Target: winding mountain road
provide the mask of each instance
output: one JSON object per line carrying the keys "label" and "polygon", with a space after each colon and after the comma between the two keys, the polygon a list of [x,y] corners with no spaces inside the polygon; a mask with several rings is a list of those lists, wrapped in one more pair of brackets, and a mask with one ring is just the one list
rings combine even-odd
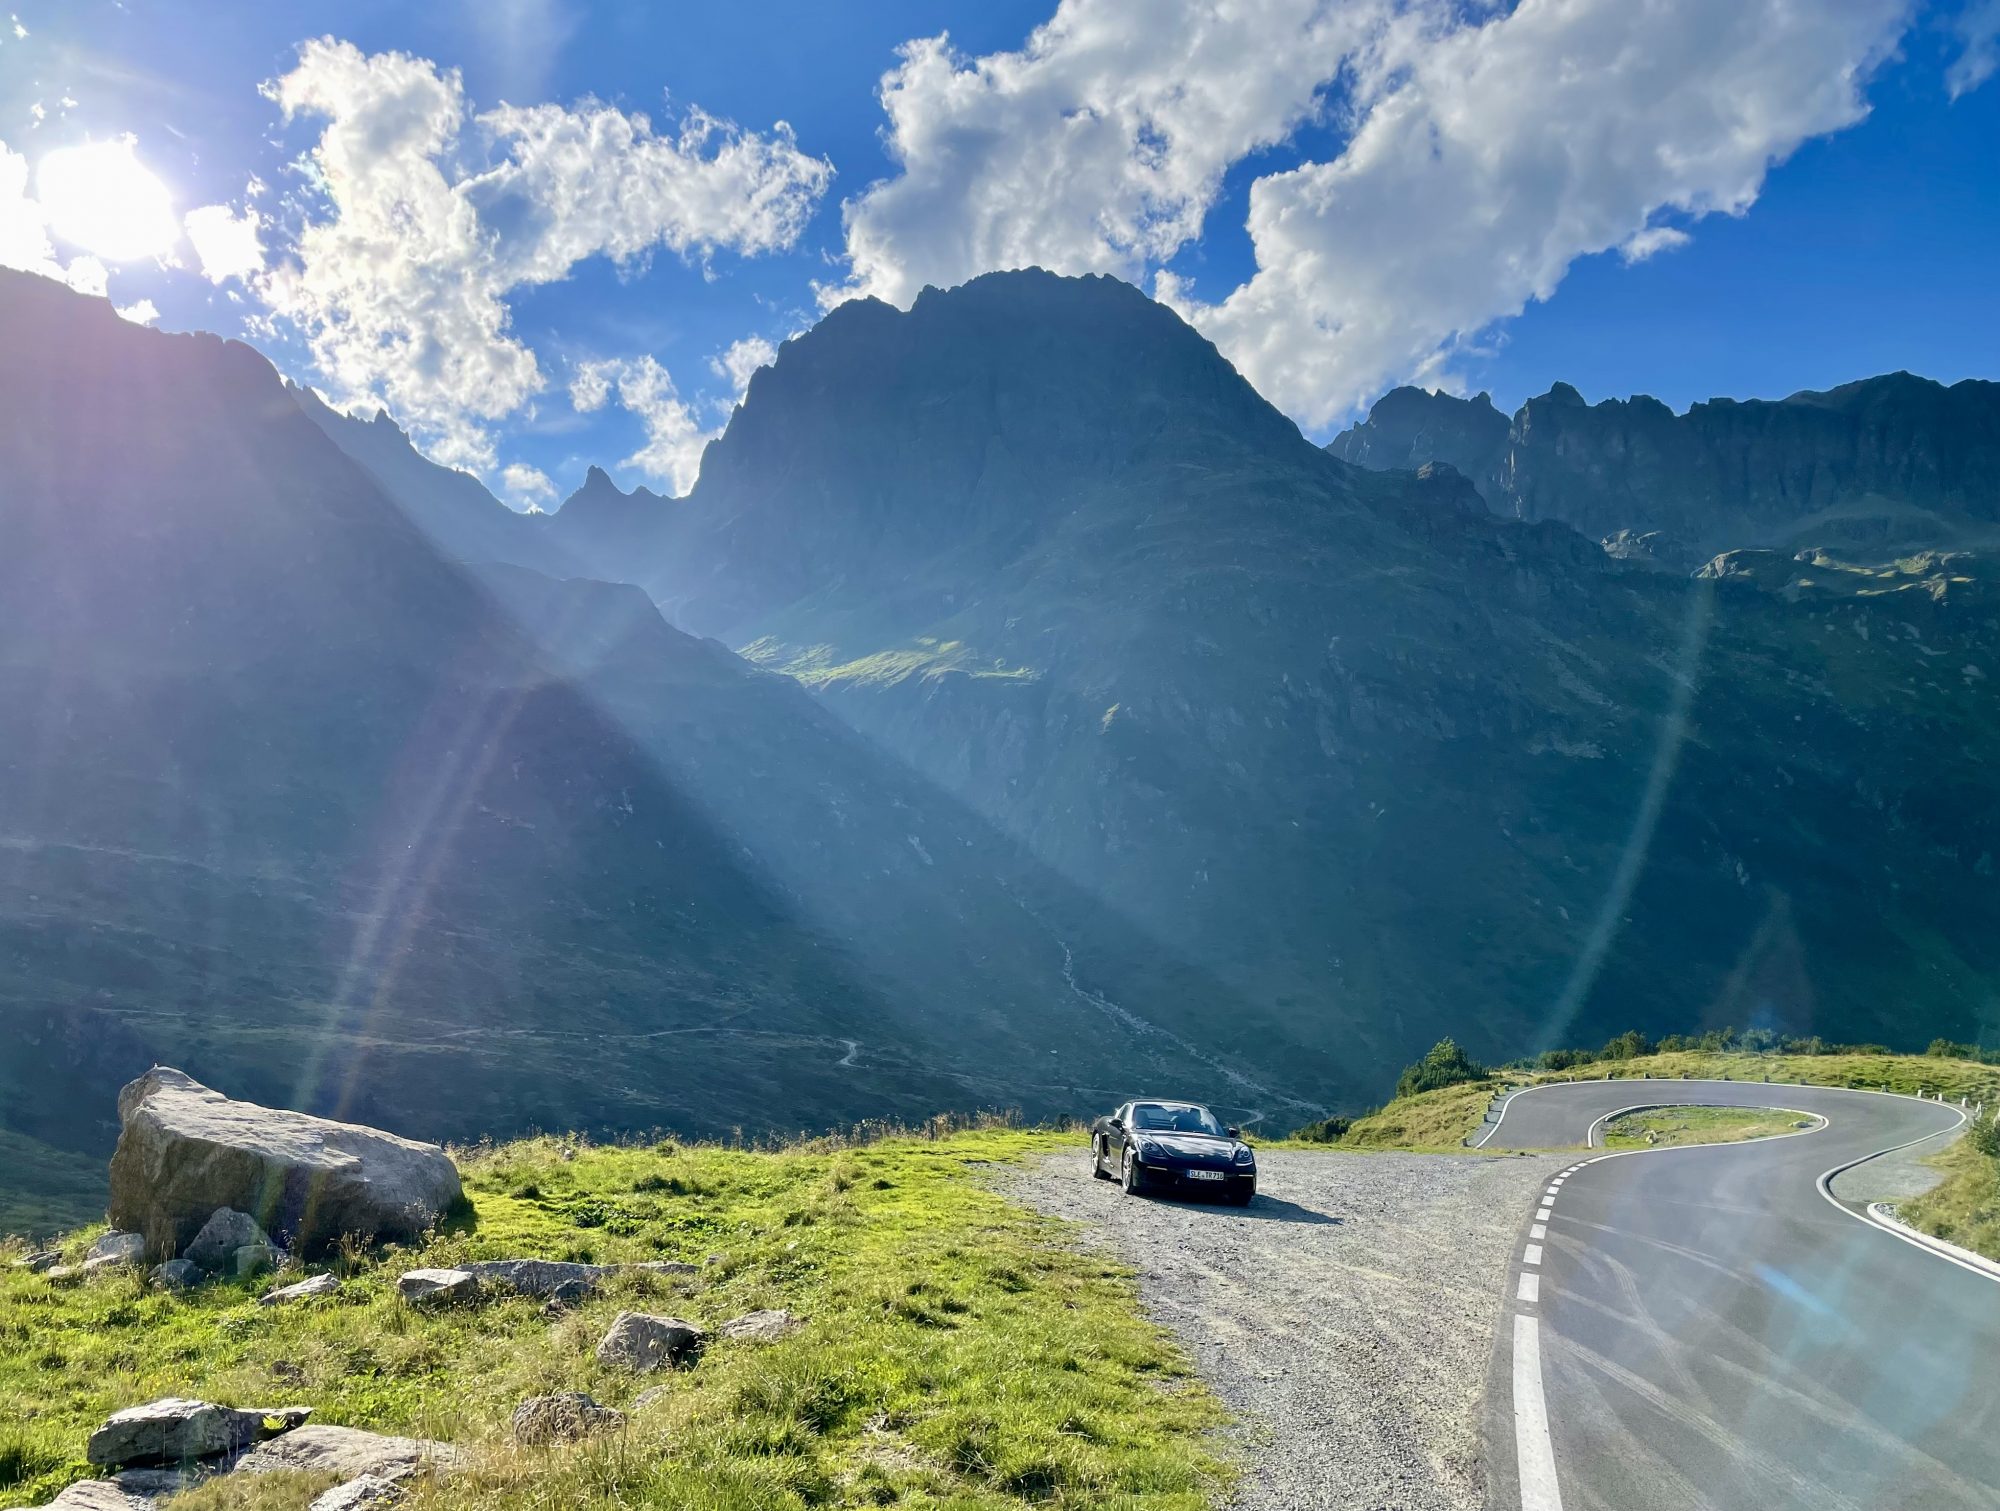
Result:
{"label": "winding mountain road", "polygon": [[1478,1146],[1490,1150],[1584,1146],[1604,1117],[1636,1105],[1769,1105],[1824,1117],[1822,1128],[1750,1143],[1586,1155],[1551,1183],[1522,1227],[1489,1379],[1486,1429],[1492,1505],[1535,1511],[1740,1511],[2000,1508],[2000,1277],[1918,1245],[1865,1215],[1870,1156],[1918,1141],[1940,1140],[1963,1121],[1957,1107],[1879,1093],[1756,1083],[1627,1080],[1549,1085],[1516,1094]]}

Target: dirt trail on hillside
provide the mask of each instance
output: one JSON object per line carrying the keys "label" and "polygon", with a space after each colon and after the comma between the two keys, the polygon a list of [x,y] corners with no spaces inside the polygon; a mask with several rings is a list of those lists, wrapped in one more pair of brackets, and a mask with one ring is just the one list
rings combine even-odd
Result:
{"label": "dirt trail on hillside", "polygon": [[1150,1313],[1181,1337],[1207,1381],[1238,1416],[1244,1473],[1236,1505],[1243,1511],[1394,1507],[1399,1511],[1477,1511],[1484,1505],[1481,1395],[1501,1312],[1510,1251],[1540,1186],[1561,1159],[1271,1152],[1260,1157],[1260,1195],[1249,1209],[1123,1196],[1117,1185],[1091,1179],[1087,1154],[1056,1155],[1007,1180],[1010,1195],[1041,1211],[1080,1222],[1140,1272],[1140,1294]]}

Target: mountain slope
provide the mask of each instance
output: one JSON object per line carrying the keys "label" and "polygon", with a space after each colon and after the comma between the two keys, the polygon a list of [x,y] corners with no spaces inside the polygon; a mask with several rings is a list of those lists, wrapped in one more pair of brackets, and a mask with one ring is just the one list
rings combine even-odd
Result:
{"label": "mountain slope", "polygon": [[1569,1036],[1683,1021],[1706,1010],[1890,1043],[1987,1018],[1995,976],[1989,852],[2000,846],[1978,769],[1992,751],[1992,616],[1976,593],[1922,600],[1855,591],[1807,605],[1749,580],[1679,580],[1622,566],[1562,522],[1498,520],[1450,467],[1413,474],[1358,470],[1312,447],[1175,316],[1117,282],[1023,272],[923,294],[907,314],[863,301],[840,308],[760,374],[679,514],[673,543],[629,571],[679,621],[801,678],[846,720],[974,808],[1044,861],[1339,1060],[1331,1097],[1359,1100],[1442,1032],[1499,1056]]}
{"label": "mountain slope", "polygon": [[[412,1133],[465,1137],[528,1126],[781,1128],[1004,1101],[1048,1110],[1113,1076],[1154,1070],[1226,1092],[1229,1079],[1164,1035],[1134,1049],[1072,984],[1060,936],[1026,911],[1058,894],[1018,864],[1001,942],[1021,956],[989,991],[971,939],[897,976],[805,916],[812,891],[714,801],[721,786],[602,701],[577,656],[520,605],[525,596],[587,592],[573,584],[500,595],[445,558],[301,411],[263,360],[241,345],[139,330],[96,302],[26,275],[0,275],[0,470],[0,595],[0,700],[13,722],[0,773],[0,1005],[14,1052],[0,1060],[0,1125],[65,1149],[102,1150],[115,1086],[158,1057],[249,1097],[387,1121]],[[726,652],[671,631],[642,603],[650,718],[713,750],[708,766],[755,778],[772,813],[843,815],[872,842],[974,849],[987,839],[941,804],[910,817],[918,785]],[[969,864],[948,885],[884,863],[845,882],[944,936]],[[833,834],[810,833],[831,874],[858,860]],[[1154,962],[1152,981],[1182,992],[1195,980]]]}

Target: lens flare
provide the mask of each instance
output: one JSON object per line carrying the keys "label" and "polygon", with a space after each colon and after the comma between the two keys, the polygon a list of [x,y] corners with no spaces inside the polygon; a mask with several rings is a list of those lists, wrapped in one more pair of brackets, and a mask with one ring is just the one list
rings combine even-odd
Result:
{"label": "lens flare", "polygon": [[53,236],[113,263],[166,255],[178,240],[179,229],[165,185],[138,160],[130,138],[59,148],[41,159],[37,172],[37,196]]}

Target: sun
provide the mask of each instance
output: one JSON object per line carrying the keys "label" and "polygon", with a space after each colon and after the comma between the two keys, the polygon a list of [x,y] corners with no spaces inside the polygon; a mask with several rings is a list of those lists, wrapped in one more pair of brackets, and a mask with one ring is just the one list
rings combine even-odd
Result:
{"label": "sun", "polygon": [[38,198],[51,232],[57,237],[107,261],[120,262],[166,255],[178,241],[179,229],[165,185],[138,160],[129,137],[57,149],[43,157],[37,171]]}

